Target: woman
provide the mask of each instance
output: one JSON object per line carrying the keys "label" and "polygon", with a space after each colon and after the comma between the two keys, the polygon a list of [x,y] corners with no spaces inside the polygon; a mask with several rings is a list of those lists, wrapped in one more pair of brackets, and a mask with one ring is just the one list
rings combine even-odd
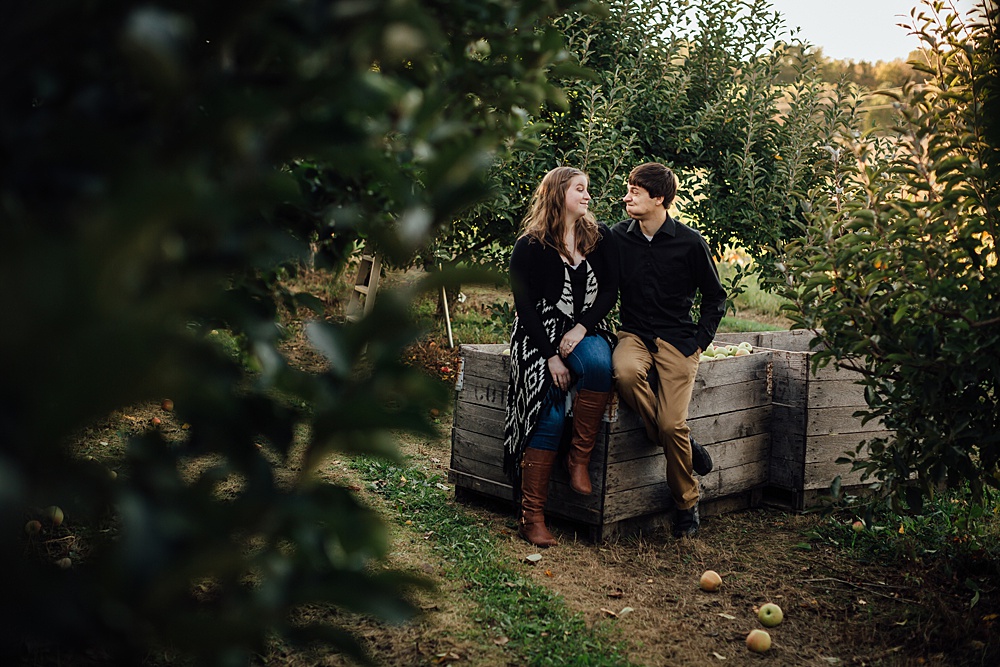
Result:
{"label": "woman", "polygon": [[510,349],[511,370],[506,413],[504,469],[520,493],[519,535],[540,548],[558,544],[545,525],[543,512],[551,474],[566,420],[566,397],[572,385],[577,389],[573,405],[572,437],[567,463],[571,487],[581,495],[592,492],[588,469],[591,454],[612,388],[611,348],[615,339],[605,319],[617,300],[618,258],[608,226],[597,223],[589,210],[588,175],[571,167],[559,167],[547,173],[533,194],[521,234],[511,254],[510,273],[516,314]]}

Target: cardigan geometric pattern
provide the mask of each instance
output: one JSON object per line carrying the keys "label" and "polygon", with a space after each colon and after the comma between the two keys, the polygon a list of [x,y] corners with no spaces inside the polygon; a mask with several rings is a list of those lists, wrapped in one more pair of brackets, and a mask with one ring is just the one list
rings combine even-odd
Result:
{"label": "cardigan geometric pattern", "polygon": [[[516,316],[510,343],[510,356],[511,372],[508,386],[504,441],[504,471],[513,484],[516,493],[519,489],[520,465],[527,442],[538,423],[543,408],[552,405],[554,401],[565,400],[566,393],[555,386],[548,368],[547,360],[532,342]],[[549,341],[556,345],[574,325],[572,292],[568,268],[564,272],[564,284],[559,301],[553,305],[543,298],[535,305]],[[582,311],[587,312],[596,299],[598,285],[593,272],[587,263],[586,293]],[[612,348],[617,341],[606,321],[602,320],[592,333],[600,335]]]}

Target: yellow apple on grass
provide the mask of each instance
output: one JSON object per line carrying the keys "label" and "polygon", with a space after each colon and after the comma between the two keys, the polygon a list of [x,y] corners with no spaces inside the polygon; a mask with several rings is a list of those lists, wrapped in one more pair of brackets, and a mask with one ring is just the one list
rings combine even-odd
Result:
{"label": "yellow apple on grass", "polygon": [[747,636],[746,643],[749,650],[758,653],[763,653],[768,651],[771,646],[771,637],[766,631],[758,629],[753,629]]}

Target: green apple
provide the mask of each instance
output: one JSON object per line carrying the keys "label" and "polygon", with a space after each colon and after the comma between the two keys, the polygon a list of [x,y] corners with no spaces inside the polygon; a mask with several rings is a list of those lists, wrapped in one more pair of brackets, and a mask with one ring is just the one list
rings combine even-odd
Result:
{"label": "green apple", "polygon": [[737,348],[733,355],[734,357],[749,356],[751,353],[749,349],[743,348]]}
{"label": "green apple", "polygon": [[759,653],[763,653],[769,650],[771,646],[771,637],[766,631],[758,629],[753,629],[748,635],[746,639],[746,644],[749,650]]}
{"label": "green apple", "polygon": [[774,627],[781,623],[783,619],[783,613],[780,607],[773,603],[767,603],[760,607],[758,614],[758,618],[762,625],[766,627]]}

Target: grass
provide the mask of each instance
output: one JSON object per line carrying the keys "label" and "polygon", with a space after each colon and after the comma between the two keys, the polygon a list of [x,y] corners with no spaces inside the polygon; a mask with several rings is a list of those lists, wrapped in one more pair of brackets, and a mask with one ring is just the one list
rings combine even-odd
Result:
{"label": "grass", "polygon": [[[850,499],[830,509],[828,519],[804,535],[812,543],[821,542],[835,545],[851,558],[864,563],[896,562],[939,563],[947,576],[967,591],[970,610],[978,604],[984,589],[992,589],[1000,578],[1000,492],[989,491],[981,504],[971,501],[967,488],[947,491],[927,502],[920,514],[894,511],[885,505],[865,505],[863,499]],[[853,525],[864,517],[863,527]]]}
{"label": "grass", "polygon": [[[755,274],[745,278],[744,283],[745,290],[735,298],[734,305],[737,314],[745,312],[756,313],[776,318],[782,316],[781,306],[787,302],[787,300],[762,290]],[[736,271],[735,265],[721,261],[718,265],[720,277],[724,285],[729,283]]]}
{"label": "grass", "polygon": [[545,587],[537,584],[509,564],[498,548],[492,531],[479,523],[460,506],[450,501],[447,489],[438,475],[429,475],[417,466],[398,466],[378,459],[357,458],[350,464],[372,490],[402,511],[393,513],[391,519],[422,535],[429,535],[449,577],[464,583],[467,594],[477,607],[475,620],[482,629],[482,641],[502,643],[505,651],[511,653],[508,663],[538,666],[573,665],[592,667],[630,665],[622,641],[611,629],[599,624],[589,629],[580,614],[570,612],[562,600]]}
{"label": "grass", "polygon": [[718,331],[721,333],[731,332],[772,331],[783,330],[788,328],[780,326],[749,319],[743,319],[727,316],[722,319]]}

